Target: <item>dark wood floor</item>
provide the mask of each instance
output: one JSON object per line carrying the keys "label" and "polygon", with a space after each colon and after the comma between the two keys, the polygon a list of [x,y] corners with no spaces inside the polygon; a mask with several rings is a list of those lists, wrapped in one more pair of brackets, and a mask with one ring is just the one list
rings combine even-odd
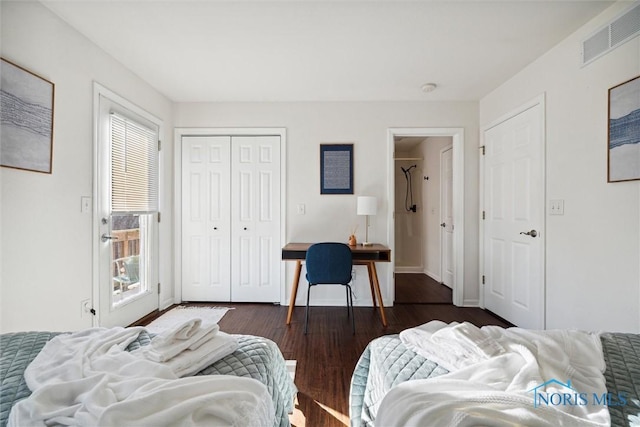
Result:
{"label": "dark wood floor", "polygon": [[395,273],[395,303],[439,303],[452,304],[452,289],[436,281],[426,274],[410,273]]}
{"label": "dark wood floor", "polygon": [[228,312],[219,323],[221,330],[228,333],[257,335],[271,339],[278,345],[285,359],[297,359],[296,382],[299,391],[296,413],[293,418],[293,426],[321,426],[325,427],[349,425],[348,415],[349,389],[351,376],[357,361],[367,344],[373,339],[382,335],[398,333],[404,329],[422,324],[435,319],[447,322],[456,321],[468,321],[478,326],[491,325],[510,326],[480,308],[461,308],[445,304],[400,304],[386,309],[388,327],[384,328],[380,321],[379,312],[370,307],[355,307],[354,312],[357,333],[353,334],[345,307],[311,307],[308,334],[304,336],[304,307],[296,307],[291,325],[286,326],[287,307],[268,304],[225,304],[217,303],[211,305],[222,305],[235,308]]}

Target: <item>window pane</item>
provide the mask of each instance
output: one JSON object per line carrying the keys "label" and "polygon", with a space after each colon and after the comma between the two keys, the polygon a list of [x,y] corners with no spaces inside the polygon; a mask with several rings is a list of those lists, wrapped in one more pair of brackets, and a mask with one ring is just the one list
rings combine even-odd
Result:
{"label": "window pane", "polygon": [[144,293],[148,290],[149,247],[148,230],[147,224],[150,223],[152,215],[148,214],[144,215],[130,214],[126,215],[112,215],[111,220],[111,235],[115,238],[111,240],[112,248],[112,278],[113,296],[112,301],[114,306]]}
{"label": "window pane", "polygon": [[112,112],[110,116],[111,148],[111,181],[112,193],[111,197],[112,211],[120,213],[127,212],[136,213],[156,212],[158,208],[158,153],[157,144],[158,138],[157,131],[149,129]]}

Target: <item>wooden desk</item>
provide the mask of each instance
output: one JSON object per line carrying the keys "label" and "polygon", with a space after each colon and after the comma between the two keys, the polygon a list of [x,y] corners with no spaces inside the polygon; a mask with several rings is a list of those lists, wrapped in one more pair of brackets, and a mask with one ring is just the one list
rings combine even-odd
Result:
{"label": "wooden desk", "polygon": [[[368,273],[373,305],[375,310],[377,300],[379,304],[380,315],[383,326],[387,327],[387,322],[376,269],[375,262],[390,262],[390,249],[384,245],[378,244],[374,244],[365,246],[360,244],[351,247],[354,265],[366,265]],[[282,250],[282,260],[289,261],[296,261],[296,268],[294,276],[286,324],[289,325],[292,319],[302,267],[302,263],[305,259],[307,250],[313,243],[288,243]]]}

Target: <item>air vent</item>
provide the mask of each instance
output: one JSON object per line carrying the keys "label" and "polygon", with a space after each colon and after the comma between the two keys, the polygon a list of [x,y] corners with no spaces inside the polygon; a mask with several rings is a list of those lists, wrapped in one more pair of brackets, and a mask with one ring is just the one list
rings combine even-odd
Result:
{"label": "air vent", "polygon": [[640,2],[615,19],[609,24],[593,33],[590,37],[583,41],[582,50],[582,62],[583,66],[591,62],[640,34]]}

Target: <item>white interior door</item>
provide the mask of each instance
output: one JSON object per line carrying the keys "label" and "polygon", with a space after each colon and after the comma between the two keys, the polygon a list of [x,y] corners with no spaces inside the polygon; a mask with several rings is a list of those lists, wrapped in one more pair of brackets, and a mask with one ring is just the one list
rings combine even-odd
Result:
{"label": "white interior door", "polygon": [[230,153],[230,136],[182,136],[182,297],[183,301],[216,301],[227,302],[231,300],[231,260],[230,256],[231,236],[231,221],[230,194],[231,180]]}
{"label": "white interior door", "polygon": [[484,267],[484,305],[488,309],[519,327],[544,329],[544,162],[543,107],[539,102],[530,108],[484,131],[485,154],[484,159]]}
{"label": "white interior door", "polygon": [[454,269],[453,233],[454,227],[453,202],[452,198],[453,188],[453,149],[450,147],[441,152],[440,166],[441,174],[441,273],[442,283],[452,289]]}
{"label": "white interior door", "polygon": [[159,308],[158,284],[159,280],[159,238],[157,192],[159,177],[158,164],[159,160],[158,147],[161,125],[159,120],[103,87],[96,84],[95,95],[97,100],[96,159],[96,247],[98,299],[97,309],[98,325],[103,327],[126,326]]}
{"label": "white interior door", "polygon": [[231,290],[232,302],[275,302],[280,300],[280,197],[280,136],[233,136],[232,141],[232,210],[232,242],[231,246],[232,274]]}

